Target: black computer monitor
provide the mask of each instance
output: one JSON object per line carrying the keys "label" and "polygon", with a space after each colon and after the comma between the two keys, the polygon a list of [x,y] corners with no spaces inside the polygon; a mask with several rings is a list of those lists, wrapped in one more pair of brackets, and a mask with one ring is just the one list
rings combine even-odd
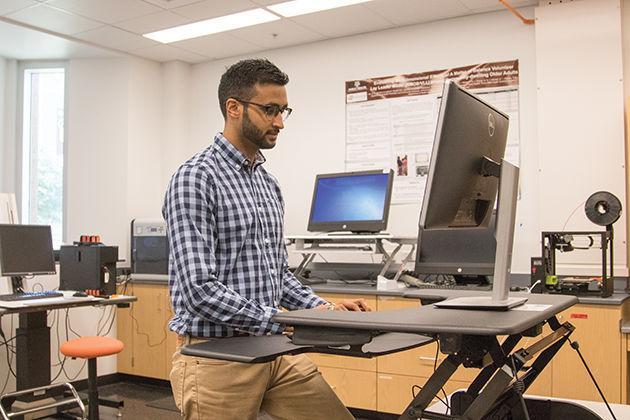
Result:
{"label": "black computer monitor", "polygon": [[22,276],[45,274],[55,274],[56,270],[53,251],[51,227],[47,225],[0,224],[0,275],[12,277],[14,293],[19,291]]}
{"label": "black computer monitor", "polygon": [[488,226],[497,195],[498,185],[498,177],[489,176],[481,170],[485,157],[497,163],[503,159],[506,147],[509,119],[507,115],[468,92],[453,82],[446,82],[439,112],[438,122],[421,213],[420,225],[428,229],[457,227],[468,228],[475,228]]}
{"label": "black computer monitor", "polygon": [[[437,127],[419,224],[424,231],[435,230],[483,229],[489,226],[496,198],[499,193],[496,235],[496,249],[493,273],[493,296],[452,299],[437,303],[438,307],[505,310],[523,303],[526,299],[508,297],[508,276],[510,271],[518,186],[518,168],[503,159],[507,141],[509,117],[505,114],[449,80],[445,85],[440,107]],[[457,263],[455,256],[452,262]]]}
{"label": "black computer monitor", "polygon": [[307,231],[316,232],[322,232],[343,231],[359,233],[368,232],[373,233],[385,230],[387,226],[393,180],[393,170],[371,170],[367,171],[327,174],[321,174],[316,177]]}
{"label": "black computer monitor", "polygon": [[488,226],[484,228],[474,229],[424,229],[421,225],[418,234],[418,242],[414,273],[429,275],[436,274],[453,276],[458,284],[467,284],[471,283],[480,284],[488,283],[489,279],[493,274],[496,250],[495,230],[496,226],[496,214],[493,215]]}

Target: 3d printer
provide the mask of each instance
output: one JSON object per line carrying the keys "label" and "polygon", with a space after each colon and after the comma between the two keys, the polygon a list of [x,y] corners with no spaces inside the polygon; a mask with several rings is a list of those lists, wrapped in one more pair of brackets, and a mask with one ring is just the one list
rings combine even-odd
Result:
{"label": "3d printer", "polygon": [[[601,191],[593,194],[589,197],[585,205],[585,213],[589,220],[598,225],[607,227],[605,231],[550,231],[542,232],[542,264],[543,276],[545,289],[551,293],[580,294],[599,294],[604,298],[612,295],[614,286],[613,275],[613,241],[614,237],[613,224],[620,218],[622,206],[618,198],[609,192]],[[602,272],[601,277],[560,277],[556,275],[556,251],[565,252],[593,248],[601,248],[601,262]],[[575,245],[577,238],[586,238],[586,245]],[[536,272],[533,262],[532,267],[532,277]]]}

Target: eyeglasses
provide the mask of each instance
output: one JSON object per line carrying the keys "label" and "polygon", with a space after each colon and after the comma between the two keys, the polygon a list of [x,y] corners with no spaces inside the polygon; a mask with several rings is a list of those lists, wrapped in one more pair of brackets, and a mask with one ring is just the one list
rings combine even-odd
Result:
{"label": "eyeglasses", "polygon": [[283,121],[286,121],[291,114],[292,113],[292,109],[286,106],[281,107],[280,105],[276,104],[261,104],[243,100],[236,98],[232,98],[237,101],[242,103],[256,106],[263,110],[265,116],[270,120],[276,117],[280,114]]}

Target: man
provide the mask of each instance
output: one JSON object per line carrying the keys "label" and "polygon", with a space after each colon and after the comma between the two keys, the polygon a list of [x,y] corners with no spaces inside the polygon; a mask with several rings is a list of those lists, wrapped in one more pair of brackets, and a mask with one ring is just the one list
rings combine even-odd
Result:
{"label": "man", "polygon": [[[173,175],[166,194],[163,214],[167,222],[170,244],[170,293],[175,314],[169,325],[178,335],[178,347],[209,338],[283,333],[284,327],[270,319],[282,307],[290,310],[306,308],[349,310],[370,310],[363,300],[345,301],[332,305],[314,294],[311,288],[302,285],[289,271],[283,236],[284,206],[278,182],[262,166],[266,159],[259,150],[273,148],[290,112],[285,86],[289,78],[268,60],[253,59],[241,61],[231,66],[222,76],[218,91],[220,107],[225,120],[224,132],[216,135],[213,144],[184,163]],[[324,380],[312,362],[306,356],[285,356],[265,364],[247,364],[184,356],[178,350],[174,355],[170,377],[175,401],[186,419],[255,419],[261,409],[277,419],[352,419],[351,415]]]}

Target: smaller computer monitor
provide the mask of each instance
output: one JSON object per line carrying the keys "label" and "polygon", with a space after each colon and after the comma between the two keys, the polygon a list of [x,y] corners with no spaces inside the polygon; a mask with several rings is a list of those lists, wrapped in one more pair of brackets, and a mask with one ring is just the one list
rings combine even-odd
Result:
{"label": "smaller computer monitor", "polygon": [[51,227],[47,225],[30,225],[8,224],[0,224],[0,275],[14,277],[41,274],[55,274],[56,272],[53,250]]}
{"label": "smaller computer monitor", "polygon": [[387,226],[393,181],[393,169],[327,174],[321,174],[316,176],[308,226],[308,231],[315,232],[331,232],[335,231],[361,233],[367,232],[374,233],[385,230]]}

